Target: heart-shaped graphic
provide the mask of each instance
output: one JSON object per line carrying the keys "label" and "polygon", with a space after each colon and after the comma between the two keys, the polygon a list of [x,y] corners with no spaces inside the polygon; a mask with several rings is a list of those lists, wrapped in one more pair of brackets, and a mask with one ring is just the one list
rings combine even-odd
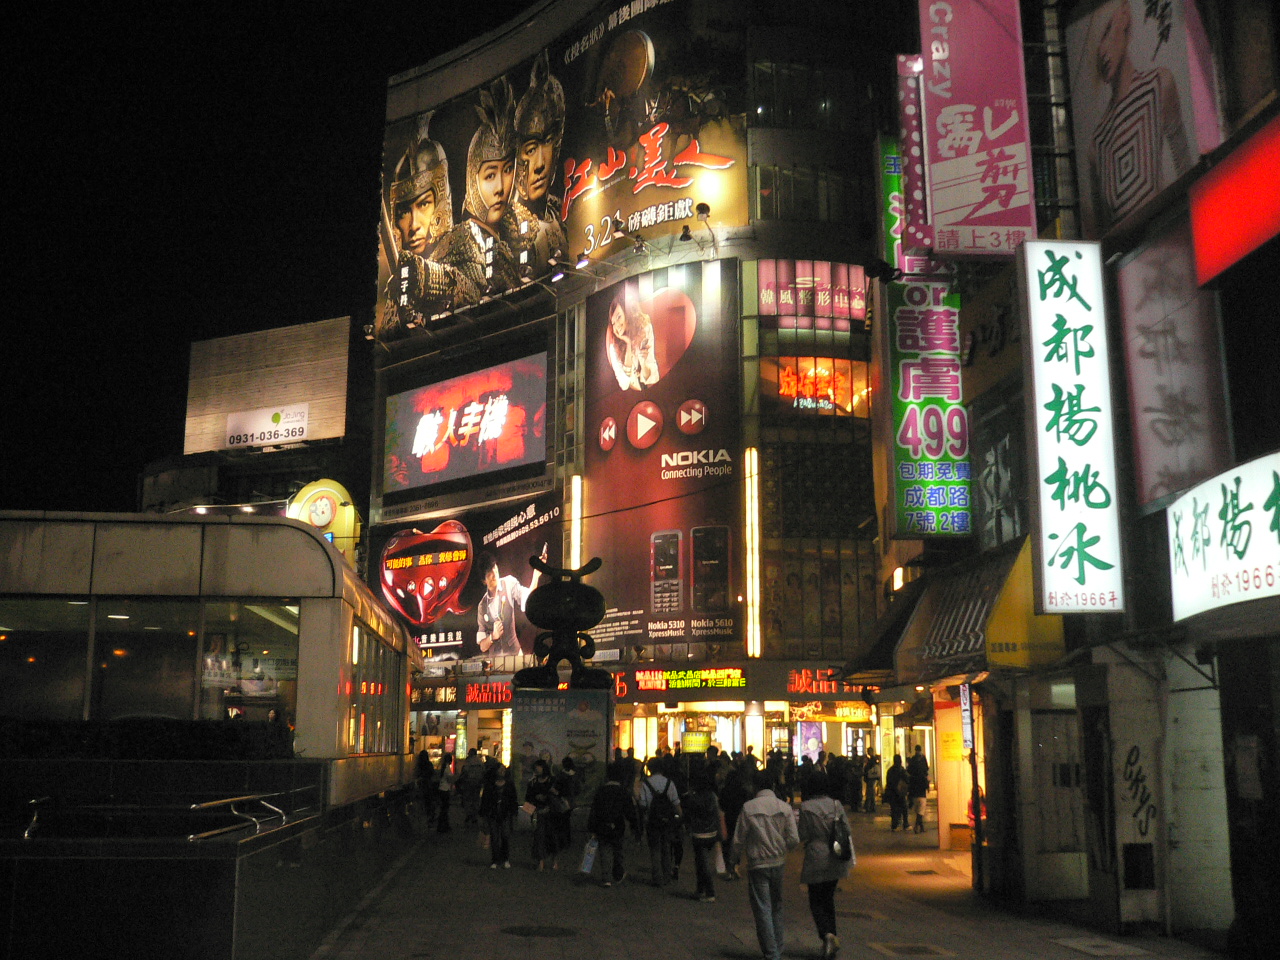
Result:
{"label": "heart-shaped graphic", "polygon": [[416,528],[398,532],[389,539],[382,552],[380,581],[383,594],[387,601],[408,620],[420,626],[430,625],[444,612],[463,613],[469,608],[459,602],[459,594],[469,577],[473,560],[472,542],[467,529],[457,520],[447,520],[426,534]]}

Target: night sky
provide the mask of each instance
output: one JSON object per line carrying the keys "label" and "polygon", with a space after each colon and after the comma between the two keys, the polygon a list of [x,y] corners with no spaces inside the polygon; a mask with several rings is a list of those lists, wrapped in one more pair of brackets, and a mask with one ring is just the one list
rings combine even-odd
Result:
{"label": "night sky", "polygon": [[10,102],[8,207],[8,304],[0,509],[134,511],[138,476],[146,462],[182,453],[189,347],[192,341],[342,316],[369,323],[375,301],[379,177],[386,80],[505,22],[534,3],[421,0],[396,3],[128,3],[86,7],[62,3],[28,5],[10,25]]}

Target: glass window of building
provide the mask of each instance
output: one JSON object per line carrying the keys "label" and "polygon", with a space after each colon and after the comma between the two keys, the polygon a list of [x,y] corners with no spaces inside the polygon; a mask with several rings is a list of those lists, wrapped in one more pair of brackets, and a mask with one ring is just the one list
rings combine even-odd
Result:
{"label": "glass window of building", "polygon": [[94,605],[94,676],[90,717],[102,721],[138,717],[155,717],[190,720],[194,717],[200,604],[195,600],[110,599],[99,599]]}
{"label": "glass window of building", "polygon": [[90,608],[87,600],[6,599],[0,602],[0,701],[4,715],[26,719],[79,720],[83,714]]}
{"label": "glass window of building", "polygon": [[299,606],[295,600],[255,600],[251,601],[211,601],[206,604],[203,648],[201,656],[200,717],[204,719],[225,719],[235,716],[261,721],[270,719],[272,710],[286,722],[292,723],[296,715],[298,654]]}

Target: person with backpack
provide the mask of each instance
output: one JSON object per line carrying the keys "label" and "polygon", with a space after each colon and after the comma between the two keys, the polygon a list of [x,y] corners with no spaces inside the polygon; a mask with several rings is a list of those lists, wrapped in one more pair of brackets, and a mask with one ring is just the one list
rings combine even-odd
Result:
{"label": "person with backpack", "polygon": [[652,885],[661,888],[674,878],[673,845],[679,835],[680,823],[680,798],[663,757],[657,756],[650,759],[648,766],[649,774],[641,780],[639,803],[650,853]]}
{"label": "person with backpack", "polygon": [[630,768],[623,760],[616,760],[606,767],[607,782],[595,792],[588,818],[588,829],[598,842],[604,886],[608,887],[623,881],[626,877],[624,847],[627,824],[631,824],[633,836],[641,836],[641,824],[631,789],[622,785]]}
{"label": "person with backpack", "polygon": [[864,799],[863,812],[872,814],[876,813],[876,790],[880,783],[882,772],[880,758],[869,748],[863,765]]}
{"label": "person with backpack", "polygon": [[[839,949],[834,901],[834,894],[839,881],[847,875],[852,861],[851,842],[848,847],[850,859],[843,859],[833,851],[833,839],[839,836],[843,842],[848,842],[848,824],[843,805],[830,796],[830,776],[822,771],[815,771],[809,783],[809,796],[800,807],[798,828],[800,840],[804,847],[804,859],[800,880],[807,885],[810,910],[822,945],[822,960],[834,959]],[[837,820],[843,825],[843,831],[837,833]]]}
{"label": "person with backpack", "polygon": [[689,830],[694,853],[696,877],[696,887],[695,897],[701,902],[716,902],[714,880],[715,876],[714,859],[716,844],[727,839],[727,834],[724,815],[713,787],[714,779],[706,769],[694,772],[691,783],[691,791],[683,803],[684,818]]}

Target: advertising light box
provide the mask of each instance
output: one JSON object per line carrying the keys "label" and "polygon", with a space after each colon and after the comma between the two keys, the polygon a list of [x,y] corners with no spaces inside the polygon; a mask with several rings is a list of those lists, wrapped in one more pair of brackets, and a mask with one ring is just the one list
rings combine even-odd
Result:
{"label": "advertising light box", "polygon": [[1226,472],[1193,488],[1167,507],[1167,520],[1174,621],[1181,620],[1211,610],[1256,599],[1280,596],[1280,453],[1272,453]]}
{"label": "advertising light box", "polygon": [[757,263],[757,311],[764,325],[782,329],[863,330],[866,313],[865,276],[862,266],[830,262],[763,259]]}
{"label": "advertising light box", "polygon": [[546,427],[547,353],[539,353],[387,397],[386,404],[383,485],[383,495],[544,462],[546,455]]}
{"label": "advertising light box", "polygon": [[1028,445],[1031,455],[1034,570],[1037,614],[1123,612],[1125,603],[1118,508],[1106,312],[1100,244],[1063,241],[1032,241],[1018,251],[1018,273],[1024,317],[1023,347],[1025,368],[1030,371]]}
{"label": "advertising light box", "polygon": [[826,357],[765,357],[760,360],[762,400],[777,411],[787,411],[805,415],[823,415],[867,417],[869,413],[867,375],[867,365],[863,361]]}
{"label": "advertising light box", "polygon": [[959,293],[948,283],[910,278],[907,282],[887,284],[887,336],[889,380],[894,438],[893,455],[895,536],[901,538],[971,535],[969,436],[968,416],[962,402],[959,324]]}

